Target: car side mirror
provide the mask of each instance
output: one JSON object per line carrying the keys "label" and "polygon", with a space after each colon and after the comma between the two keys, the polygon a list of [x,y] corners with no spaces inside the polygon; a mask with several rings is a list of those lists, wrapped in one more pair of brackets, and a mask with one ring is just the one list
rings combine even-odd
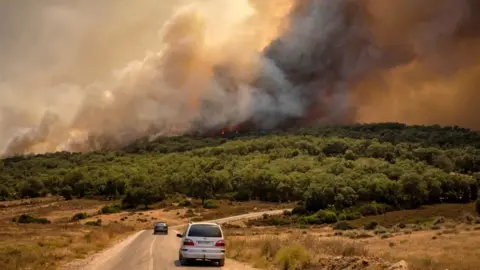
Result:
{"label": "car side mirror", "polygon": [[180,238],[184,237],[181,235],[183,234],[177,234],[176,236]]}

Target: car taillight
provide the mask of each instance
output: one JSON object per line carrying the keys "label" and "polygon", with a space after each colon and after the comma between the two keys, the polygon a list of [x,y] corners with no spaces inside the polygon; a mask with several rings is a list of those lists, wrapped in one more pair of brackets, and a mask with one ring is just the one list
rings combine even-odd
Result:
{"label": "car taillight", "polygon": [[225,242],[222,240],[220,240],[216,242],[215,246],[218,247],[225,247]]}
{"label": "car taillight", "polygon": [[185,246],[194,246],[194,242],[193,241],[189,239],[185,239],[183,243]]}

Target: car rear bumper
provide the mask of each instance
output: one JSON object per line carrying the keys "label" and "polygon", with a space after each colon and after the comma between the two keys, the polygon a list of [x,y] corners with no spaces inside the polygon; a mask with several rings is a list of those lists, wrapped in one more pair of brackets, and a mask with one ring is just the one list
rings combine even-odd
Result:
{"label": "car rear bumper", "polygon": [[210,260],[224,260],[225,258],[225,252],[214,252],[210,251],[204,252],[200,250],[191,250],[185,249],[180,252],[182,257],[186,259]]}
{"label": "car rear bumper", "polygon": [[168,233],[168,229],[166,230],[154,230],[154,233],[161,233],[159,232],[164,233]]}

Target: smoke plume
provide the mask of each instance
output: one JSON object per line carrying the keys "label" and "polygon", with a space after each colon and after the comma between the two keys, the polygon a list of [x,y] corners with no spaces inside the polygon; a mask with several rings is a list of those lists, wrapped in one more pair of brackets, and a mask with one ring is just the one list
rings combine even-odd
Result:
{"label": "smoke plume", "polygon": [[337,124],[360,122],[398,121],[413,124],[459,125],[476,129],[480,128],[476,106],[480,101],[475,88],[480,84],[480,23],[478,17],[480,6],[476,0],[237,0],[175,0],[168,1],[146,0],[137,3],[127,0],[83,1],[37,0],[7,1],[0,2],[0,150],[6,155],[60,151],[88,151],[119,147],[141,137],[167,136],[188,133],[199,133],[242,128],[269,129],[287,126]]}

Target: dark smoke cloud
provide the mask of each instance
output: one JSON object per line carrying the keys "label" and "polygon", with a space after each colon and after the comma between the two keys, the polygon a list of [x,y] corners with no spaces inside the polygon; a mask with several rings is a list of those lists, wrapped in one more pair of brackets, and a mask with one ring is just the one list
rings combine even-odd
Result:
{"label": "dark smoke cloud", "polygon": [[232,2],[221,0],[159,1],[147,0],[137,4],[126,0],[97,2],[75,1],[41,1],[25,0],[0,2],[0,75],[1,137],[6,154],[63,150],[84,151],[120,146],[139,137],[215,131],[227,128],[247,128],[267,129],[285,126],[362,122],[397,121],[415,124],[454,124],[479,129],[480,123],[476,118],[480,100],[477,89],[480,82],[480,35],[479,20],[480,4],[474,0],[270,0],[249,0]]}
{"label": "dark smoke cloud", "polygon": [[[476,105],[480,101],[473,87],[479,83],[479,60],[478,19],[479,5],[477,1],[442,0],[438,1],[416,0],[384,1],[380,0],[347,1],[298,1],[289,31],[272,45],[268,54],[292,80],[299,84],[311,81],[312,87],[305,90],[308,97],[317,101],[310,104],[312,114],[306,117],[314,122],[325,117],[340,116],[331,119],[335,121],[399,121],[422,124],[458,124],[473,128],[480,128],[480,122],[475,119]],[[352,110],[357,112],[351,117]]]}

